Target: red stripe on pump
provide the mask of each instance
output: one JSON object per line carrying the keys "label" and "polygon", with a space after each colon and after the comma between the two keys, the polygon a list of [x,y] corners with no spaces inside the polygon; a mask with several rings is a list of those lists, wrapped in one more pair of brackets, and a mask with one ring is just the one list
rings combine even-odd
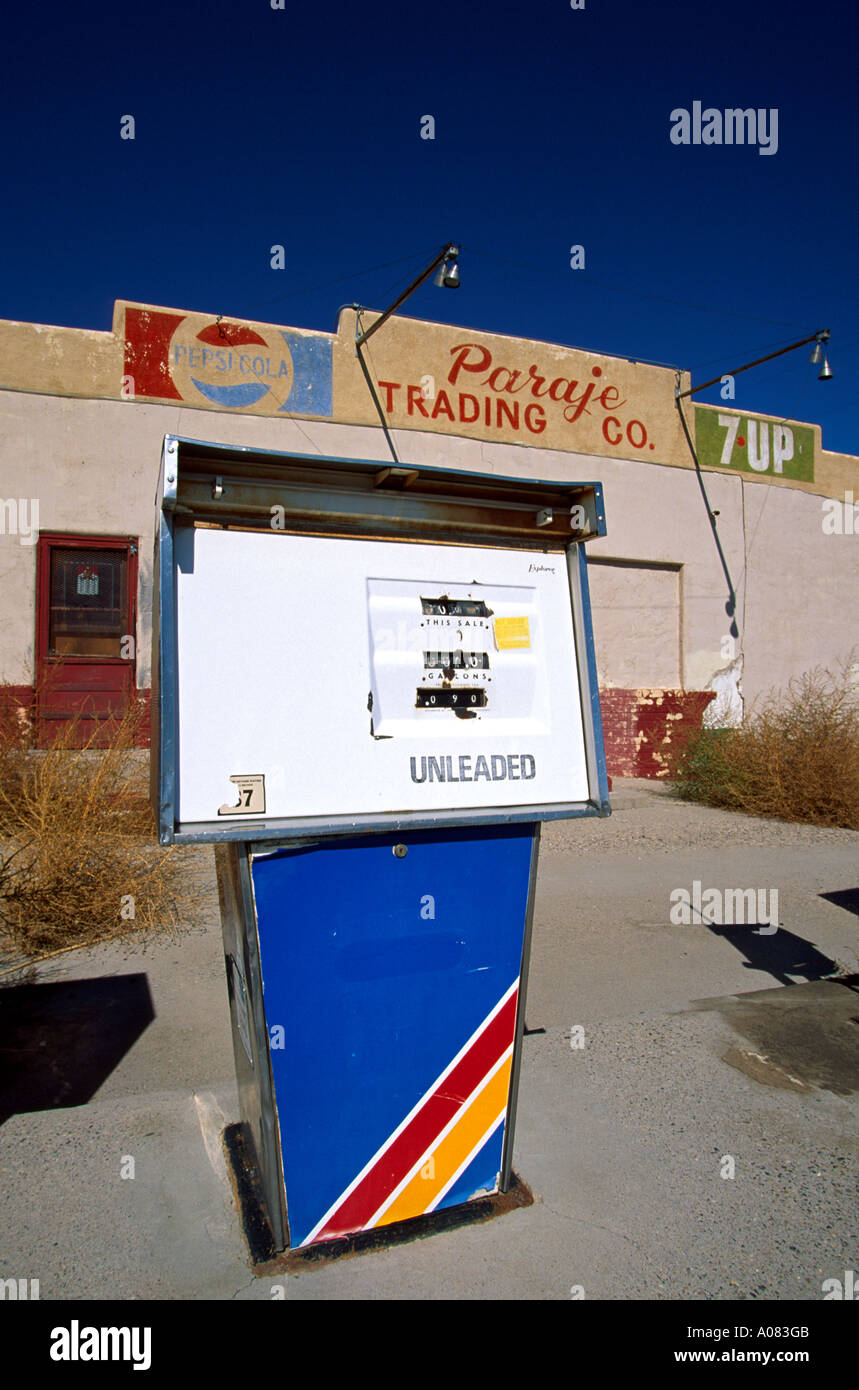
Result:
{"label": "red stripe on pump", "polygon": [[518,994],[516,989],[505,1004],[474,1041],[470,1048],[427,1098],[419,1110],[327,1220],[313,1239],[329,1239],[362,1229],[440,1133],[511,1044],[514,1032]]}

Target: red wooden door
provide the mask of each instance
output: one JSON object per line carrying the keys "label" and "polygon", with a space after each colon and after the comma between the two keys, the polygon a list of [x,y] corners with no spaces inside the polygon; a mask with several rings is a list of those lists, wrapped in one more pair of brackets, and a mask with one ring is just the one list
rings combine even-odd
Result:
{"label": "red wooden door", "polygon": [[90,740],[101,744],[127,709],[135,691],[136,635],[137,543],[135,539],[42,534],[38,541],[37,574],[36,703],[40,744],[50,743],[77,716],[76,743]]}

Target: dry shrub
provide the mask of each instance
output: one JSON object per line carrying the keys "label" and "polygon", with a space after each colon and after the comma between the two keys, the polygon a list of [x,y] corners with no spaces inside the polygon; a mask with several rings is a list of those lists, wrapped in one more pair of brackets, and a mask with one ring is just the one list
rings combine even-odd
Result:
{"label": "dry shrub", "polygon": [[32,956],[142,930],[176,925],[182,902],[174,850],[158,846],[147,791],[147,756],[138,749],[142,710],[133,704],[123,718],[94,724],[90,732],[79,715],[57,722],[58,728],[48,748],[36,749],[34,723],[7,703],[0,711],[0,933],[16,950]]}
{"label": "dry shrub", "polygon": [[751,712],[741,727],[703,728],[682,747],[672,769],[676,792],[685,799],[765,817],[859,830],[859,686],[856,667],[849,659],[836,673],[818,667],[791,682],[786,691],[773,691],[758,709]]}

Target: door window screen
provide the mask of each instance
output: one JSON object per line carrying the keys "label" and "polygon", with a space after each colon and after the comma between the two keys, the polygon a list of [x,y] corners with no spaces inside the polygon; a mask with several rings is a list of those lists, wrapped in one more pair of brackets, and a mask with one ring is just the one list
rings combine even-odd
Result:
{"label": "door window screen", "polygon": [[121,657],[121,640],[127,625],[127,553],[123,550],[68,548],[51,549],[49,633],[48,648],[50,655]]}

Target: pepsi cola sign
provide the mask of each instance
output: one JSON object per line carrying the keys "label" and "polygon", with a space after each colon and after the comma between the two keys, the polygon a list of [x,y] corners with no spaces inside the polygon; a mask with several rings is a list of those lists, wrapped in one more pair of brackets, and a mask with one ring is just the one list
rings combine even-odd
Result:
{"label": "pepsi cola sign", "polygon": [[330,337],[232,321],[128,306],[125,313],[124,397],[180,400],[186,405],[257,414],[298,414],[332,418],[332,342]]}

